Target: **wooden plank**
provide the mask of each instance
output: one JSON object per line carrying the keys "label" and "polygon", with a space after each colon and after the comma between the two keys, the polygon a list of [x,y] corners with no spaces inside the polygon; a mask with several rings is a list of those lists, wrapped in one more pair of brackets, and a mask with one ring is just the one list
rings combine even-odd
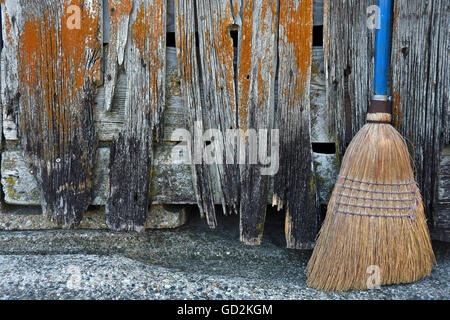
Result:
{"label": "wooden plank", "polygon": [[175,1],[177,0],[167,0],[167,32],[175,32],[175,24],[176,14],[175,9],[176,11]]}
{"label": "wooden plank", "polygon": [[109,36],[108,34],[109,43],[106,48],[105,57],[105,78],[104,83],[105,91],[104,106],[106,111],[111,111],[113,98],[115,91],[119,66],[123,65],[125,53],[125,47],[127,42],[129,18],[133,5],[133,0],[108,0],[108,10],[105,10],[105,16],[108,20],[109,30]]}
{"label": "wooden plank", "polygon": [[[314,26],[319,26],[323,25],[323,4],[324,0],[314,0],[313,9],[313,20]],[[167,16],[167,32],[175,32],[175,0],[167,0],[168,15]],[[233,10],[236,15],[238,19],[234,22],[239,25],[240,25],[239,21],[241,12],[242,4],[243,0],[227,0],[232,1],[234,10]]]}
{"label": "wooden plank", "polygon": [[439,169],[439,175],[450,175],[450,145],[445,145],[447,146],[444,146],[441,152],[440,162]]}
{"label": "wooden plank", "polygon": [[437,191],[434,207],[432,235],[433,238],[443,241],[450,241],[450,145],[446,145],[441,152],[439,170]]}
{"label": "wooden plank", "polygon": [[313,3],[313,22],[314,26],[319,26],[323,25],[323,14],[324,4],[324,0],[314,0]]}
{"label": "wooden plank", "polygon": [[153,158],[153,135],[154,129],[160,127],[159,123],[165,104],[165,67],[166,27],[165,20],[166,0],[134,0],[129,20],[128,39],[125,50],[124,65],[127,76],[128,87],[127,98],[125,102],[125,120],[124,127],[117,138],[112,141],[110,152],[109,193],[105,211],[107,224],[113,231],[140,231],[144,230],[149,204],[150,174]]}
{"label": "wooden plank", "polygon": [[104,44],[108,44],[110,39],[110,31],[109,12],[109,0],[102,0],[103,2],[103,42]]}
{"label": "wooden plank", "polygon": [[313,152],[314,174],[314,178],[316,185],[318,204],[323,205],[327,205],[331,196],[338,174],[339,170],[339,166],[336,155],[332,154],[317,153]]}
{"label": "wooden plank", "polygon": [[[176,165],[173,160],[173,150],[177,147],[173,144],[156,145],[153,165],[151,186],[149,194],[153,199],[152,203],[183,204],[195,204],[197,200],[192,182],[190,165],[181,163]],[[40,197],[36,180],[24,160],[20,151],[11,149],[3,152],[1,165],[2,175],[1,181],[5,198],[5,203],[15,205],[39,205]],[[327,205],[339,168],[335,154],[323,154],[313,153],[315,174],[320,203]],[[108,196],[109,172],[109,161],[110,153],[108,147],[99,147],[97,151],[94,173],[92,205],[105,205]],[[221,204],[221,198],[217,189],[213,184],[214,194],[214,204]],[[272,200],[272,191],[268,192],[268,205]],[[269,185],[273,185],[272,180]]]}
{"label": "wooden plank", "polygon": [[[314,143],[335,143],[336,139],[335,132],[330,130],[330,121],[334,120],[330,118],[330,114],[328,111],[328,106],[326,100],[326,80],[325,76],[323,47],[316,47],[318,46],[312,48],[312,64],[311,69],[310,92],[311,132],[311,141]],[[278,97],[276,96],[276,102]]]}
{"label": "wooden plank", "polygon": [[[128,90],[126,74],[122,71],[118,76],[115,93],[112,104],[112,108],[111,112],[105,111],[105,86],[100,87],[94,103],[94,124],[98,137],[99,141],[110,142],[122,130],[125,116],[125,102]],[[176,48],[168,47],[166,50],[166,77],[165,81],[166,91],[166,107],[164,121],[164,142],[171,142],[175,139],[178,139],[176,135],[172,137],[172,133],[175,129],[184,127],[185,125],[183,104],[179,79],[176,52]],[[17,141],[17,132],[13,117],[13,114],[6,114],[6,108],[3,114],[4,128],[3,132],[6,141]]]}
{"label": "wooden plank", "polygon": [[[152,204],[162,203],[181,204],[193,204],[196,202],[195,193],[192,188],[191,171],[190,166],[186,164],[174,164],[172,160],[172,153],[174,145],[163,145],[155,147],[153,167],[151,170],[151,184],[148,196],[153,198]],[[38,186],[36,180],[25,161],[20,150],[9,150],[2,153],[2,175],[1,180],[6,203],[14,205],[39,205],[40,201],[40,195]],[[108,147],[101,147],[97,149],[93,180],[94,189],[93,187],[92,205],[105,205],[108,197],[109,175],[109,167],[110,151]]]}
{"label": "wooden plank", "polygon": [[234,52],[233,41],[230,34],[234,24],[234,17],[232,1],[212,0],[197,0],[197,22],[199,38],[199,52],[201,64],[203,90],[202,90],[205,109],[208,119],[209,127],[219,131],[209,148],[215,155],[213,159],[221,191],[224,197],[223,209],[226,214],[228,207],[231,212],[237,214],[239,210],[239,167],[237,163],[237,140],[233,144],[226,132],[237,129],[237,114],[234,63]]}
{"label": "wooden plank", "polygon": [[[181,141],[178,135],[171,135],[174,130],[185,127],[184,113],[180,81],[178,74],[175,48],[167,48],[166,98],[167,106],[165,114],[165,145],[156,147],[155,163],[153,168],[154,202],[163,203],[196,203],[195,193],[192,189],[191,172],[187,164],[174,165],[173,170],[170,164],[169,151],[161,153],[163,149],[174,146],[172,141]],[[335,138],[328,130],[328,117],[327,106],[325,102],[325,80],[323,56],[323,51],[321,47],[313,47],[313,56],[311,82],[311,100],[312,142],[334,142]],[[122,130],[124,118],[124,107],[126,96],[127,86],[126,74],[119,74],[116,96],[113,101],[113,112],[105,112],[103,105],[104,90],[100,87],[94,108],[95,128],[101,141],[109,141]],[[3,187],[5,194],[5,201],[10,204],[34,205],[39,203],[39,194],[33,198],[34,190],[28,198],[30,183],[28,179],[29,169],[19,165],[14,169],[14,162],[8,162],[9,156],[4,154],[5,161],[9,164],[3,168],[12,173],[5,176],[3,180]],[[317,155],[315,157],[315,173],[321,203],[327,203],[329,198],[329,185],[333,185],[333,177],[337,175],[338,166],[335,155]],[[104,205],[107,197],[109,150],[107,156],[98,158],[96,162],[95,176],[100,172],[106,172],[106,178],[94,182],[94,204]],[[5,128],[4,132],[9,152],[17,139],[14,122],[11,116],[4,116]],[[221,198],[218,194],[218,188],[213,187],[215,203],[221,205]],[[164,160],[158,158],[158,154],[166,154],[163,167],[159,164]],[[270,191],[268,197],[270,204],[273,200]],[[97,152],[103,154],[102,148]],[[101,197],[97,196],[96,190],[101,195]]]}
{"label": "wooden plank", "polygon": [[[335,142],[335,137],[334,132],[330,131],[328,126],[329,120],[328,108],[326,102],[326,95],[324,61],[323,51],[322,47],[313,47],[312,62],[312,70],[310,88],[311,110],[311,134],[312,142]],[[105,111],[105,86],[99,87],[94,106],[94,125],[100,142],[110,142],[122,130],[125,114],[125,103],[127,92],[127,78],[125,73],[119,72],[117,81],[115,94],[113,99],[111,112]],[[185,127],[185,114],[178,70],[176,48],[168,47],[166,51],[166,107],[164,115],[164,143],[168,143],[176,141],[180,141],[179,136],[171,134],[177,129]],[[5,108],[3,115],[4,128],[3,132],[6,141],[17,141],[17,132],[13,117],[13,114],[8,115]],[[275,103],[277,103],[278,96],[277,91],[278,84],[275,84],[276,89],[275,96]],[[202,104],[205,100],[201,97]]]}
{"label": "wooden plank", "polygon": [[[195,32],[196,24],[195,7],[195,3],[191,1],[176,0],[175,4],[176,16],[176,34],[177,54],[182,96],[184,97],[183,102],[187,120],[186,125],[190,133],[190,137],[195,140],[202,137],[204,128],[207,124],[203,116],[203,104],[201,100],[200,85],[200,74],[197,56],[197,46]],[[213,189],[213,184],[209,166],[203,162],[202,151],[198,152],[197,149],[203,150],[203,142],[198,145],[188,140],[188,151],[190,155],[192,171],[192,178],[198,205],[201,215],[206,217],[207,223],[213,229],[217,224],[214,206]]]}
{"label": "wooden plank", "polygon": [[[3,46],[3,37],[2,16],[2,4],[0,1],[0,41],[1,45],[0,52],[0,113],[1,117],[0,122],[0,132],[3,133],[3,116],[2,118],[4,108],[3,104],[2,83],[4,79],[3,78],[3,68],[1,60],[2,61],[4,60],[2,55],[1,54]],[[4,199],[4,195],[1,191],[0,194],[0,210],[5,208],[5,204]],[[4,142],[3,135],[0,141],[0,150],[4,150]],[[1,153],[0,155],[0,163],[1,161]],[[0,179],[1,177],[1,169],[0,171]]]}
{"label": "wooden plank", "polygon": [[[3,108],[4,110],[3,104],[2,83],[4,79],[3,78],[3,71],[2,73],[3,67],[1,62],[0,63],[0,115],[3,115]],[[3,33],[1,8],[2,4],[0,2],[0,44],[1,42],[0,51],[1,49],[0,53],[1,55],[3,45]],[[1,117],[0,122],[0,132],[3,132],[3,117]],[[3,136],[0,140],[0,150],[3,150]],[[3,197],[0,196],[0,207],[3,206]],[[1,56],[0,57],[1,61],[2,61],[3,61],[3,57]],[[1,160],[1,155],[0,157],[0,162]]]}
{"label": "wooden plank", "polygon": [[443,217],[437,207],[432,216],[438,197],[438,176],[441,150],[446,142],[444,138],[448,119],[449,98],[450,74],[448,69],[450,40],[448,33],[448,22],[450,18],[450,4],[444,0],[414,1],[406,3],[399,1],[395,2],[394,11],[392,50],[391,56],[392,74],[393,118],[394,124],[409,142],[411,154],[414,160],[416,171],[416,179],[420,187],[428,219],[436,226]]}
{"label": "wooden plank", "polygon": [[6,106],[12,107],[10,111],[15,112],[20,141],[28,162],[38,181],[41,194],[41,205],[45,214],[56,223],[65,227],[71,227],[79,224],[87,207],[91,203],[93,162],[95,157],[96,137],[93,127],[93,103],[97,84],[101,82],[102,24],[102,4],[100,0],[82,1],[53,1],[45,0],[17,1],[5,0],[3,6],[3,26],[5,34],[5,47],[9,48],[4,57],[3,65],[5,73],[11,73],[5,79],[17,79],[4,92]]}
{"label": "wooden plank", "polygon": [[450,201],[444,202],[445,201],[440,201],[436,204],[435,223],[432,229],[432,234],[439,234],[439,237],[433,237],[439,240],[444,241],[450,241]]}
{"label": "wooden plank", "polygon": [[[268,192],[268,176],[263,173],[266,166],[257,161],[258,151],[254,140],[246,136],[250,128],[258,133],[259,146],[265,139],[267,146],[271,145],[270,134],[273,127],[275,82],[277,58],[277,42],[278,14],[277,1],[251,0],[253,1],[243,1],[242,18],[242,28],[240,34],[238,65],[238,85],[239,99],[238,112],[239,127],[242,131],[242,142],[245,149],[245,159],[241,158],[240,163],[246,163],[241,166],[240,239],[243,243],[251,245],[259,245],[263,234]],[[268,150],[262,150],[266,155]]]}
{"label": "wooden plank", "polygon": [[287,247],[297,249],[312,248],[318,229],[318,220],[312,158],[310,120],[310,88],[312,49],[313,4],[312,0],[300,0],[295,2],[285,1],[280,1],[279,18],[278,55],[279,62],[278,71],[278,89],[277,126],[280,132],[279,169],[275,176],[273,201],[272,205],[277,206],[278,210],[284,207],[286,214],[286,223],[285,230]]}
{"label": "wooden plank", "polygon": [[365,122],[365,117],[372,92],[373,84],[373,64],[375,29],[369,28],[367,10],[369,6],[378,4],[376,0],[356,0],[342,1],[324,0],[324,47],[326,78],[327,100],[330,123],[330,132],[336,132],[336,141],[340,158],[342,157],[348,144]]}

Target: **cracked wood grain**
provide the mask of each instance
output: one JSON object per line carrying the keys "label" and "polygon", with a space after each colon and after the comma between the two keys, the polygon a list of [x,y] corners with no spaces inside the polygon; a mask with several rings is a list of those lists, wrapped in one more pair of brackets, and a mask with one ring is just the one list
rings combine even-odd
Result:
{"label": "cracked wood grain", "polygon": [[132,9],[129,19],[129,25],[124,58],[124,68],[127,75],[128,90],[125,105],[125,122],[122,130],[112,142],[110,152],[109,194],[106,206],[106,222],[110,229],[117,231],[143,231],[150,202],[149,195],[149,190],[153,157],[153,137],[154,129],[159,126],[160,113],[165,103],[165,45],[166,37],[165,16],[166,0],[134,0]]}
{"label": "cracked wood grain", "polygon": [[[393,123],[405,138],[410,146],[410,151],[415,163],[416,179],[421,190],[424,203],[431,227],[437,227],[445,230],[450,228],[450,212],[443,207],[439,198],[439,172],[444,170],[441,157],[444,146],[450,143],[448,128],[450,74],[449,69],[449,50],[450,42],[448,22],[450,18],[450,2],[442,0],[431,1],[408,1],[408,3],[397,1],[394,6],[391,62],[392,70]],[[447,185],[447,191],[450,195],[450,189]]]}
{"label": "cracked wood grain", "polygon": [[377,0],[352,0],[344,1],[324,0],[324,40],[325,66],[327,81],[327,102],[329,110],[329,118],[335,120],[330,122],[330,132],[336,132],[337,145],[339,157],[341,160],[347,146],[353,137],[365,123],[365,118],[371,95],[373,94],[373,65],[375,30],[367,27],[368,20],[367,7],[377,4]]}
{"label": "cracked wood grain", "polygon": [[223,210],[226,214],[228,208],[231,212],[237,214],[239,209],[239,189],[237,157],[237,138],[233,143],[226,133],[237,128],[237,114],[233,42],[230,32],[234,24],[235,9],[231,1],[213,0],[197,0],[197,20],[199,39],[199,56],[201,63],[203,91],[203,99],[210,128],[219,130],[221,134],[213,143],[217,154],[214,165],[218,173],[219,185],[224,198]]}
{"label": "cracked wood grain", "polygon": [[241,17],[242,25],[240,36],[238,67],[238,91],[239,95],[238,116],[239,127],[244,131],[240,134],[245,151],[245,164],[241,165],[240,176],[241,189],[240,210],[240,238],[243,243],[251,245],[259,245],[262,238],[267,205],[268,185],[268,175],[262,173],[266,166],[259,161],[258,154],[269,154],[270,150],[258,150],[253,139],[245,133],[250,129],[257,131],[259,149],[268,149],[263,147],[265,141],[267,146],[271,146],[270,131],[273,127],[275,83],[276,67],[277,61],[278,1],[251,0],[242,2]]}
{"label": "cracked wood grain", "polygon": [[129,18],[133,5],[132,0],[109,0],[108,7],[109,24],[110,28],[109,35],[109,44],[107,45],[105,57],[105,78],[104,82],[105,92],[105,100],[104,102],[106,111],[111,111],[113,99],[116,87],[119,66],[123,66],[125,51],[125,47],[127,42]]}
{"label": "cracked wood grain", "polygon": [[278,59],[279,59],[278,80],[277,126],[280,130],[279,169],[275,176],[274,187],[273,204],[279,209],[284,208],[286,212],[285,230],[287,247],[297,249],[312,248],[318,228],[318,219],[315,201],[315,188],[312,159],[310,120],[310,88],[312,53],[312,31],[313,21],[312,0],[280,1],[279,18]]}
{"label": "cracked wood grain", "polygon": [[[175,129],[185,127],[185,114],[178,70],[176,48],[167,47],[166,86],[165,135],[164,145],[156,145],[154,165],[152,171],[152,181],[155,185],[151,187],[150,194],[154,196],[152,203],[188,203],[195,204],[197,200],[191,179],[191,168],[189,164],[174,165],[171,161],[170,154],[170,147],[175,143],[181,141],[177,135],[171,135]],[[334,137],[327,132],[327,107],[325,103],[325,77],[323,67],[323,52],[321,47],[313,47],[313,60],[311,82],[311,111],[312,121],[311,126],[313,142],[335,142]],[[121,73],[118,79],[117,93],[113,103],[113,112],[104,112],[104,88],[99,88],[94,109],[95,128],[101,144],[107,146],[111,140],[123,127],[125,117],[124,110],[127,91],[127,83],[126,74]],[[29,170],[22,166],[18,166],[14,169],[15,161],[9,161],[9,153],[4,150],[2,165],[2,181],[6,204],[31,205],[39,205],[39,193],[35,182],[30,183]],[[337,163],[335,155],[314,154],[317,186],[320,196],[321,203],[327,203],[336,174]],[[94,181],[94,192],[92,205],[105,205],[108,191],[109,150],[108,154],[97,159],[94,172],[96,177],[105,177]],[[15,128],[10,116],[4,118],[5,150],[16,150],[17,138]],[[218,194],[218,190],[213,185],[215,204],[221,204]],[[272,195],[269,191],[268,203],[272,203]],[[158,158],[158,154],[166,154],[162,158]],[[160,153],[163,148],[168,153]]]}
{"label": "cracked wood grain", "polygon": [[2,2],[3,32],[6,50],[2,52],[2,101],[15,116],[19,140],[28,164],[38,183],[41,195],[41,205],[48,218],[65,227],[77,226],[91,201],[93,168],[95,155],[96,137],[93,125],[93,104],[97,86],[101,81],[102,24],[101,25],[102,6],[100,0],[82,1],[57,1],[41,0],[17,1],[6,0]]}
{"label": "cracked wood grain", "polygon": [[[182,95],[184,96],[183,105],[186,112],[186,126],[189,130],[192,138],[201,138],[205,126],[207,126],[207,122],[203,115],[203,104],[201,100],[200,79],[200,68],[197,58],[196,26],[195,5],[194,1],[175,0],[175,13],[177,56]],[[196,159],[195,145],[192,142],[188,144],[188,152],[191,152],[191,162],[193,186],[196,193],[197,202],[201,215],[205,217],[209,226],[212,228],[216,227],[217,223],[214,205],[213,190],[213,184],[210,169],[210,165],[205,164],[202,159]]]}

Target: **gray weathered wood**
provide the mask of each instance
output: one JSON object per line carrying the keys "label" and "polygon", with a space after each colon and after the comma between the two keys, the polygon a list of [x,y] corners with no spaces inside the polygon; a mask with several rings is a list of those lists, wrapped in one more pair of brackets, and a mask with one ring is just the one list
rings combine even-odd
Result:
{"label": "gray weathered wood", "polygon": [[[175,48],[167,48],[166,99],[167,105],[165,113],[165,145],[157,146],[152,180],[155,190],[150,192],[156,203],[196,203],[195,193],[192,189],[191,173],[188,165],[184,164],[170,166],[170,149],[173,145],[173,141],[181,141],[177,135],[171,135],[174,130],[185,127],[183,103],[177,67]],[[327,106],[325,102],[325,77],[323,65],[323,52],[321,47],[313,47],[313,55],[311,83],[311,100],[312,132],[311,136],[313,142],[334,142],[334,136],[328,131],[327,120]],[[100,141],[108,142],[122,130],[124,118],[124,108],[127,89],[125,74],[121,73],[118,78],[116,95],[113,101],[112,112],[104,112],[104,91],[103,87],[99,89],[94,108],[95,127]],[[11,204],[34,205],[39,203],[38,189],[35,188],[36,183],[31,175],[28,179],[29,169],[25,166],[18,165],[14,168],[15,162],[9,162],[10,158],[6,150],[3,166],[7,173],[3,178],[3,187],[5,194],[5,202]],[[317,155],[316,178],[319,183],[319,193],[321,203],[327,203],[329,190],[328,185],[333,185],[333,177],[337,172],[337,163],[335,155]],[[106,156],[98,158],[96,162],[95,177],[101,172],[107,175],[100,174],[103,178],[94,182],[94,193],[93,204],[104,205],[107,195],[109,151]],[[5,126],[3,134],[8,143],[14,143],[17,139],[16,131],[12,116],[4,115]],[[215,190],[215,204],[222,204],[221,200],[217,190]],[[100,155],[104,154],[103,147],[97,150]],[[163,154],[167,155],[164,160],[158,156]],[[270,204],[273,198],[269,193]]]}
{"label": "gray weathered wood", "polygon": [[[450,42],[448,22],[450,18],[450,2],[444,0],[412,1],[406,2],[396,1],[394,8],[393,34],[391,59],[392,69],[393,123],[407,140],[410,146],[410,151],[415,163],[416,179],[421,190],[426,211],[430,221],[435,225],[441,224],[440,220],[449,221],[450,217],[445,218],[441,207],[434,207],[439,203],[438,186],[438,176],[441,151],[444,144],[449,142],[444,140],[445,134],[448,127],[449,89],[450,85],[449,58],[449,50]],[[446,179],[441,179],[441,183]]]}
{"label": "gray weathered wood", "polygon": [[[249,0],[243,2],[241,21],[242,25],[240,36],[238,64],[238,85],[239,99],[238,112],[239,128],[244,131],[241,135],[243,145],[245,149],[245,158],[240,160],[241,165],[240,180],[241,189],[240,212],[240,238],[243,243],[253,245],[259,245],[262,238],[267,204],[268,186],[268,176],[263,173],[266,165],[257,160],[259,154],[266,155],[277,150],[267,150],[263,145],[264,140],[267,146],[271,146],[271,129],[273,129],[275,80],[277,61],[278,11],[278,1]],[[254,129],[257,133],[258,144],[245,134],[250,129]]]}
{"label": "gray weathered wood", "polygon": [[204,128],[208,125],[206,120],[203,115],[203,108],[204,104],[201,100],[200,81],[200,72],[197,57],[197,44],[195,35],[196,21],[194,1],[190,1],[176,0],[175,6],[176,14],[176,31],[177,57],[183,98],[184,109],[186,113],[186,126],[189,130],[192,141],[188,141],[188,154],[189,152],[192,168],[192,180],[200,213],[202,216],[206,216],[207,223],[213,229],[217,224],[214,206],[213,189],[213,184],[210,170],[210,166],[203,162],[202,151],[197,152],[196,147],[203,151],[204,145],[202,140],[195,143],[195,139],[201,139]]}
{"label": "gray weathered wood", "polygon": [[[167,0],[167,6],[168,10],[167,15],[167,32],[175,32],[175,0]],[[324,0],[314,0],[313,9],[314,13],[313,14],[314,17],[313,22],[315,26],[323,25],[323,4]],[[233,2],[234,11],[239,19],[242,0],[228,0]],[[239,25],[239,20],[234,21]]]}
{"label": "gray weathered wood", "polygon": [[441,153],[439,171],[439,179],[437,199],[443,202],[450,202],[450,146],[447,145],[442,151]]}
{"label": "gray weathered wood", "polygon": [[434,207],[432,237],[444,241],[450,241],[450,146],[448,145],[442,149],[441,154],[436,197]]}
{"label": "gray weathered wood", "polygon": [[20,142],[28,163],[38,182],[43,212],[58,224],[69,228],[78,224],[91,201],[92,185],[92,174],[95,155],[96,137],[93,125],[93,105],[97,83],[101,83],[102,23],[102,0],[80,1],[36,1],[4,1],[2,6],[4,37],[6,50],[2,60],[5,82],[3,89],[4,105],[8,106],[8,113],[14,113]]}
{"label": "gray weathered wood", "polygon": [[[322,47],[313,47],[312,56],[312,69],[311,82],[310,86],[312,127],[311,137],[313,142],[335,142],[334,132],[329,130],[329,115],[327,111],[323,53]],[[125,114],[125,102],[127,91],[127,79],[125,73],[120,72],[118,76],[115,94],[113,100],[111,112],[106,112],[104,107],[105,103],[105,90],[104,86],[100,87],[95,100],[94,111],[94,124],[98,137],[99,141],[108,142],[112,140],[122,130]],[[176,48],[168,47],[166,51],[166,107],[164,115],[164,142],[180,141],[179,137],[171,134],[174,130],[185,127],[185,113],[183,105],[183,100],[177,66]],[[3,115],[3,120],[4,124],[3,133],[6,141],[17,141],[17,133],[16,128],[12,114],[8,115],[5,108]],[[277,101],[277,91],[275,94],[275,101]]]}
{"label": "gray weathered wood", "polygon": [[313,0],[300,0],[296,2],[280,1],[279,17],[278,56],[279,63],[278,70],[278,87],[277,126],[280,132],[279,163],[279,169],[275,176],[274,186],[273,205],[284,209],[286,213],[286,224],[285,228],[287,248],[312,248],[318,228],[318,219],[316,207],[315,180],[314,182],[311,142],[310,117],[310,83],[311,73],[313,12],[312,8]]}
{"label": "gray weathered wood", "polygon": [[[151,170],[151,184],[149,192],[149,196],[153,199],[152,204],[159,204],[166,203],[177,204],[193,204],[196,202],[195,193],[192,187],[191,172],[190,166],[186,164],[174,164],[172,160],[172,154],[174,145],[161,145],[156,147],[154,154],[153,168]],[[40,194],[35,177],[30,173],[30,169],[23,158],[21,151],[17,150],[9,150],[2,153],[2,180],[3,190],[5,194],[5,203],[15,205],[39,205],[40,201]],[[97,152],[94,171],[92,205],[105,205],[108,197],[110,151],[108,147],[99,147]]]}
{"label": "gray weathered wood", "polygon": [[336,140],[338,147],[338,152],[341,159],[347,145],[365,122],[365,117],[372,92],[373,74],[373,63],[375,30],[368,27],[368,21],[367,8],[372,5],[376,5],[377,0],[352,0],[344,1],[324,0],[324,44],[327,96],[327,102],[329,110],[330,132],[336,132]]}
{"label": "gray weathered wood", "polygon": [[[1,62],[0,63],[0,118],[1,116],[0,123],[0,132],[3,132],[3,112],[4,106],[3,108],[2,88],[3,74],[2,70],[3,67]],[[3,47],[3,32],[1,6],[2,8],[2,4],[0,2],[0,44],[1,42]],[[3,142],[4,138],[0,139],[0,150],[3,150]],[[0,197],[0,206],[3,206],[3,197]],[[0,56],[0,61],[4,61],[3,60],[3,57]],[[0,156],[0,162],[1,160],[1,154]],[[1,55],[1,50],[0,53]]]}
{"label": "gray weathered wood", "polygon": [[224,197],[224,213],[229,207],[230,211],[237,214],[239,209],[239,189],[237,155],[237,143],[232,144],[226,133],[231,129],[237,129],[237,113],[234,60],[235,53],[230,32],[233,28],[234,20],[232,1],[214,0],[197,0],[197,22],[199,38],[199,56],[201,63],[204,105],[210,128],[217,129],[221,133],[210,145],[215,152],[214,163],[220,187]]}
{"label": "gray weathered wood", "polygon": [[106,48],[105,61],[105,80],[104,78],[105,95],[104,102],[106,111],[111,111],[113,98],[115,91],[119,66],[123,65],[128,34],[128,27],[130,14],[133,6],[133,0],[109,0],[107,9],[104,14],[105,20],[107,19],[109,27],[108,42],[109,43]]}
{"label": "gray weathered wood", "polygon": [[[118,138],[112,141],[110,152],[109,175],[109,193],[106,208],[106,222],[111,229],[117,231],[143,231],[150,202],[149,194],[152,163],[153,159],[153,137],[154,129],[160,127],[159,122],[162,116],[165,104],[165,79],[166,27],[165,20],[166,0],[134,0],[129,19],[128,40],[125,49],[124,66],[127,77],[128,90],[125,105],[125,120],[123,131],[119,133]],[[114,8],[111,1],[110,6],[110,11]]]}
{"label": "gray weathered wood", "polygon": [[[393,101],[393,124],[402,134],[408,142],[415,164],[417,180],[423,196],[427,217],[435,224],[442,220],[442,206],[434,207],[438,202],[437,172],[440,164],[439,156],[444,143],[449,143],[448,124],[449,92],[450,77],[448,72],[449,50],[448,22],[450,14],[448,1],[433,0],[431,1],[396,1],[394,5],[391,62],[391,82]],[[367,8],[371,5],[375,5],[377,1],[333,1],[329,0],[324,2],[324,45],[327,80],[327,101],[331,119],[336,119],[331,123],[330,132],[336,131],[338,147],[338,154],[342,156],[346,146],[365,121],[365,114],[372,90],[374,29],[368,28]]]}
{"label": "gray weathered wood", "polygon": [[314,0],[313,3],[313,22],[314,26],[318,26],[323,25],[323,14],[324,4],[324,0]]}
{"label": "gray weathered wood", "polygon": [[[335,143],[336,139],[335,132],[330,130],[329,124],[331,120],[326,101],[326,84],[324,64],[323,47],[313,47],[312,52],[311,81],[310,79],[310,97],[311,119],[311,141],[314,143]],[[277,102],[277,95],[276,100]]]}

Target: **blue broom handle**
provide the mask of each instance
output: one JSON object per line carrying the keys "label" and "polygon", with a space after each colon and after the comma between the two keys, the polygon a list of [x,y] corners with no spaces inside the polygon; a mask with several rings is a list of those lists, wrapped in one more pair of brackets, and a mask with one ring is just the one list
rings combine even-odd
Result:
{"label": "blue broom handle", "polygon": [[374,86],[374,95],[387,95],[387,84],[389,63],[390,51],[390,31],[391,9],[391,0],[378,0],[378,5],[380,12],[379,16],[380,20],[379,24],[377,23],[375,54]]}

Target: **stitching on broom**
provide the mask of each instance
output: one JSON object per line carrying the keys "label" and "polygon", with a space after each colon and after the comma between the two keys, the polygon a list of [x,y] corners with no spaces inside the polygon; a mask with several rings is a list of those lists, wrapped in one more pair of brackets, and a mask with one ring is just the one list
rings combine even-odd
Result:
{"label": "stitching on broom", "polygon": [[412,220],[415,220],[417,216],[413,215],[383,215],[371,214],[359,213],[349,212],[338,210],[337,210],[334,212],[344,214],[362,216],[375,217],[379,217],[398,218],[408,218]]}
{"label": "stitching on broom", "polygon": [[378,198],[364,197],[349,195],[341,193],[337,193],[337,195],[350,198],[357,199],[367,200],[378,201],[399,201],[397,202],[406,201],[412,201],[417,199],[417,197],[408,198],[404,199],[388,199]]}
{"label": "stitching on broom", "polygon": [[403,186],[415,184],[414,180],[407,183],[381,183],[369,182],[358,180],[357,180],[342,176],[338,176],[338,178],[341,178],[348,181],[362,183],[371,185],[375,185],[394,186]]}
{"label": "stitching on broom", "polygon": [[370,192],[374,193],[387,194],[418,194],[419,192],[418,190],[406,191],[393,191],[395,192],[389,191],[377,191],[364,189],[352,187],[353,186],[348,186],[341,184],[336,184],[336,186],[342,187],[348,189],[356,191]]}
{"label": "stitching on broom", "polygon": [[398,207],[390,207],[376,206],[372,206],[353,204],[348,204],[340,202],[336,203],[339,205],[355,207],[362,208],[375,209],[394,210],[405,210],[409,209],[411,212],[414,208],[414,206]]}

